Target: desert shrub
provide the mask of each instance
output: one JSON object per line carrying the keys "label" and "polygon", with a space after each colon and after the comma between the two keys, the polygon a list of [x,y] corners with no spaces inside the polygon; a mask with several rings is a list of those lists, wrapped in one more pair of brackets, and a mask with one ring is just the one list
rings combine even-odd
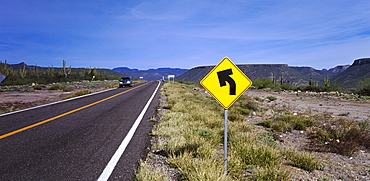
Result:
{"label": "desert shrub", "polygon": [[273,80],[263,77],[262,79],[258,78],[257,79],[253,81],[253,86],[257,88],[258,89],[262,89],[266,88],[271,84],[273,84]]}
{"label": "desert shrub", "polygon": [[288,84],[283,84],[279,86],[281,87],[280,88],[283,90],[297,90],[297,86]]}
{"label": "desert shrub", "polygon": [[272,119],[262,121],[258,123],[260,125],[268,128],[272,128],[275,131],[280,131],[282,132],[296,130],[306,130],[308,126],[309,127],[310,127],[316,124],[316,121],[313,120],[302,116],[288,115],[281,115],[275,117],[271,120]]}
{"label": "desert shrub", "polygon": [[40,85],[36,85],[32,87],[34,88],[32,89],[37,90],[41,90],[46,86]]}
{"label": "desert shrub", "polygon": [[54,85],[50,87],[49,86],[48,90],[61,90],[62,88],[62,87],[58,85]]}
{"label": "desert shrub", "polygon": [[273,96],[268,96],[266,97],[269,101],[273,101],[277,100],[277,98]]}
{"label": "desert shrub", "polygon": [[279,148],[279,142],[275,140],[274,134],[272,132],[264,131],[266,132],[259,133],[258,136],[259,137],[258,142],[272,147],[275,148]]}
{"label": "desert shrub", "polygon": [[[69,87],[63,87],[61,90],[64,92],[70,92],[74,90],[73,88]],[[90,91],[90,93],[91,93],[91,92]]]}
{"label": "desert shrub", "polygon": [[321,85],[317,86],[307,85],[309,86],[300,86],[296,89],[303,91],[318,92],[325,92],[340,91],[341,89],[339,85],[335,84],[328,86]]}
{"label": "desert shrub", "polygon": [[255,97],[253,98],[257,101],[264,102],[262,101],[264,100],[259,97]]}
{"label": "desert shrub", "polygon": [[78,91],[73,94],[70,96],[65,97],[64,99],[67,99],[80,96],[87,94],[90,94],[91,92],[92,91],[86,89],[84,90]]}
{"label": "desert shrub", "polygon": [[75,96],[79,96],[87,94],[90,94],[92,92],[89,90],[80,90],[82,91],[78,91],[73,94]]}
{"label": "desert shrub", "polygon": [[311,137],[310,145],[312,149],[319,151],[330,152],[337,153],[343,155],[350,156],[357,152],[361,146],[362,146],[368,149],[370,145],[370,132],[366,128],[365,123],[358,124],[352,120],[345,118],[338,118],[321,125],[310,130],[310,139]]}

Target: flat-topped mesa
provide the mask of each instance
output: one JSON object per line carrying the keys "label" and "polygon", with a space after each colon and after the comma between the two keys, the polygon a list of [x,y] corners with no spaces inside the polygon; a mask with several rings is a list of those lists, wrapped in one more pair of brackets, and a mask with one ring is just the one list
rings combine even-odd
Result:
{"label": "flat-topped mesa", "polygon": [[[288,64],[237,64],[238,67],[264,67],[262,66],[269,67],[288,67]],[[215,67],[213,66],[200,66],[192,68],[193,69],[211,68]]]}
{"label": "flat-topped mesa", "polygon": [[240,64],[236,66],[241,67],[258,67],[262,66],[269,67],[288,67],[288,64]]}
{"label": "flat-topped mesa", "polygon": [[370,64],[370,58],[363,58],[355,60],[353,64],[351,65],[353,66],[357,65],[361,65]]}

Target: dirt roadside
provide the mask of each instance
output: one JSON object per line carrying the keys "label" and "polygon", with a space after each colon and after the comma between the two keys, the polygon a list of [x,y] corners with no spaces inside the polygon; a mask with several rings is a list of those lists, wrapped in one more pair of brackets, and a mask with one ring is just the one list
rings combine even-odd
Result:
{"label": "dirt roadside", "polygon": [[[0,96],[0,114],[27,108],[45,104],[58,101],[72,95],[77,92],[85,90],[92,92],[97,92],[114,86],[118,87],[117,81],[97,81],[95,82],[80,82],[76,83],[60,84],[50,85],[43,87],[39,86],[35,89],[37,86],[5,86],[1,87]],[[56,90],[52,90],[49,88],[54,86],[58,86],[59,89]]]}
{"label": "dirt roadside", "polygon": [[[342,96],[335,94],[326,95],[322,94],[298,92],[269,92],[258,90],[248,90],[244,93],[252,98],[260,99],[267,111],[261,115],[251,116],[248,120],[249,124],[254,124],[282,110],[287,110],[294,114],[303,115],[327,115],[334,119],[337,118],[344,117],[356,121],[365,121],[370,122],[370,103],[365,101],[346,100]],[[369,150],[364,149],[351,156],[345,156],[333,153],[321,152],[314,152],[317,156],[325,165],[324,170],[315,170],[310,172],[293,167],[286,168],[291,172],[291,180],[359,180],[364,181],[370,180],[370,154]],[[280,133],[280,143],[282,147],[294,148],[302,151],[306,150],[309,140],[307,131],[297,131],[293,130],[292,132]],[[277,99],[273,101],[268,101],[268,96],[276,97]]]}

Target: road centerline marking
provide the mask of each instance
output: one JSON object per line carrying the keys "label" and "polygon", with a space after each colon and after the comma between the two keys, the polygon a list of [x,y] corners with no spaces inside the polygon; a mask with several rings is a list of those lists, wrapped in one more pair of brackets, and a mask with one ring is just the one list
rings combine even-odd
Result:
{"label": "road centerline marking", "polygon": [[149,82],[143,84],[127,90],[116,94],[106,98],[100,100],[89,104],[72,110],[65,113],[60,114],[51,118],[38,122],[22,128],[16,130],[5,134],[4,135],[0,135],[0,140],[13,135],[27,130],[38,126],[49,122],[54,120],[65,116],[73,113],[87,108],[100,103],[118,96],[128,92],[135,89],[143,86],[149,83]]}

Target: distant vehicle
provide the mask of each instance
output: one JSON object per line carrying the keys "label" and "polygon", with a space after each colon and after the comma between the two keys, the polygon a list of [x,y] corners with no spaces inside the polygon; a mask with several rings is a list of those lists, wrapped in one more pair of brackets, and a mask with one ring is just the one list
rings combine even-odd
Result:
{"label": "distant vehicle", "polygon": [[128,76],[124,76],[126,77],[121,77],[121,79],[119,81],[119,87],[121,88],[125,86],[127,86],[131,87],[132,85],[132,77]]}

